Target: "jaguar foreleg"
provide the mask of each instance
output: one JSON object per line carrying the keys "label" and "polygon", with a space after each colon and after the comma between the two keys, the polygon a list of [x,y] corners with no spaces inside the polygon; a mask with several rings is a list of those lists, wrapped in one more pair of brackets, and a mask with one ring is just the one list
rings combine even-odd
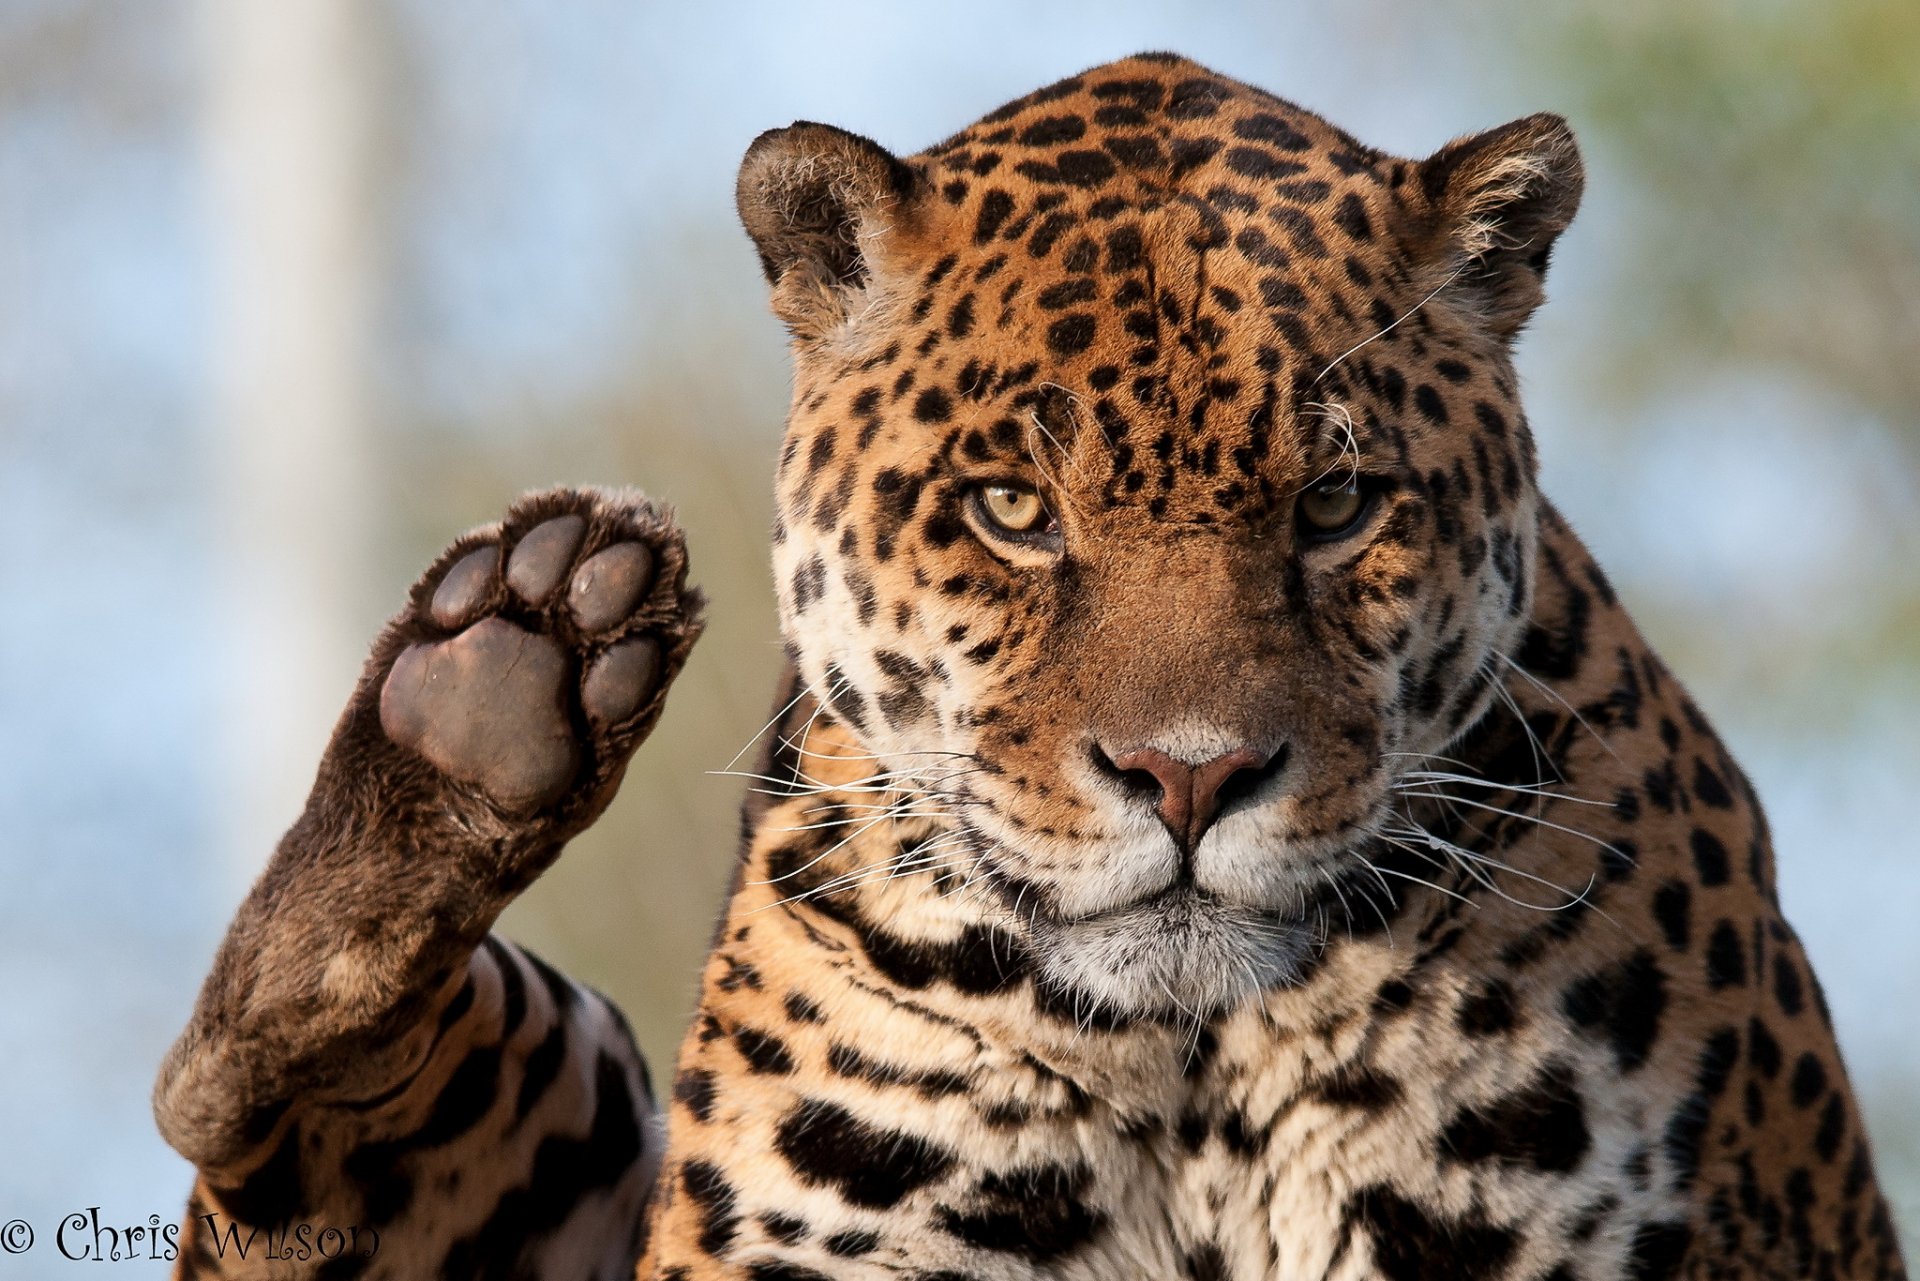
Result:
{"label": "jaguar foreleg", "polygon": [[328,747],[306,807],[233,919],[187,1028],[165,1059],[154,1105],[162,1135],[199,1170],[180,1244],[180,1276],[603,1276],[630,1273],[658,1146],[646,1068],[620,1015],[606,1000],[488,932],[497,917],[612,800],[630,755],[657,721],[667,690],[700,630],[700,595],[687,587],[685,545],[670,515],[633,491],[553,490],[522,498],[500,523],[462,536],[435,563],[379,638]]}

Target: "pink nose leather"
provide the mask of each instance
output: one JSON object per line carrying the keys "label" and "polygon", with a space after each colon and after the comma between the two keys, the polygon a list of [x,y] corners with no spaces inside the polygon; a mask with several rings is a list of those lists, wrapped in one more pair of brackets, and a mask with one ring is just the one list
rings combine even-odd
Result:
{"label": "pink nose leather", "polygon": [[1219,792],[1228,779],[1243,770],[1258,770],[1268,764],[1272,755],[1244,747],[1197,765],[1188,765],[1155,748],[1139,748],[1113,758],[1113,766],[1124,772],[1147,772],[1159,786],[1158,814],[1182,850],[1191,851],[1217,816]]}

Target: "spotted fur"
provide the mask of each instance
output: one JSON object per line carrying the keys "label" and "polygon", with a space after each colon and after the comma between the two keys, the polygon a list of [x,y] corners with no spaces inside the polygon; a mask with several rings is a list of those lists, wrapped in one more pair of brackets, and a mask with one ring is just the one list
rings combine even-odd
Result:
{"label": "spotted fur", "polygon": [[[763,136],[742,168],[740,203],[794,342],[795,392],[777,481],[776,578],[800,702],[766,771],[792,792],[759,815],[680,1064],[647,1276],[1072,1278],[1895,1276],[1901,1266],[1814,979],[1777,906],[1764,820],[1745,778],[1535,483],[1536,458],[1510,352],[1582,186],[1576,146],[1561,120],[1540,115],[1453,144],[1418,164],[1381,154],[1294,105],[1169,57],[1118,62],[1038,91],[911,160],[818,125]],[[1141,747],[1193,764],[1251,748],[1216,822],[1188,849],[1155,816],[1151,782],[1113,764]],[[1296,516],[1302,492],[1354,472],[1373,488],[1373,510],[1348,538],[1309,543]],[[1007,480],[1035,488],[1056,518],[1054,541],[1010,540],[983,526],[969,487]]]}
{"label": "spotted fur", "polygon": [[[1765,820],[1749,783],[1565,522],[1543,498],[1511,353],[1581,192],[1581,161],[1564,121],[1540,115],[1452,143],[1422,162],[1382,155],[1301,108],[1168,55],[1142,55],[1038,90],[916,157],[813,123],[764,134],[742,164],[739,206],[794,344],[794,397],[776,482],[775,575],[791,664],[731,893],[674,1076],[663,1163],[638,1268],[647,1281],[1502,1278],[1513,1281],[1904,1276],[1820,990],[1778,905]],[[980,495],[992,486],[1039,494],[1049,518],[1027,530],[998,526]],[[1350,486],[1358,499],[1350,525],[1315,529],[1306,500]]]}

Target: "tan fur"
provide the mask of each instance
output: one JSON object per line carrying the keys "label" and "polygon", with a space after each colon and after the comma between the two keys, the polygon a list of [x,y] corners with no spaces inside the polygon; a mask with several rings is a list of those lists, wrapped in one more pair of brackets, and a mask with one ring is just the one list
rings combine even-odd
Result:
{"label": "tan fur", "polygon": [[[916,158],[890,229],[861,246],[891,290],[886,325],[794,326],[795,393],[777,486],[776,575],[800,691],[763,770],[793,791],[759,813],[685,1044],[645,1278],[1867,1277],[1901,1274],[1858,1119],[1799,949],[1777,913],[1763,819],[1736,765],[1636,631],[1577,538],[1541,498],[1509,345],[1540,299],[1548,249],[1578,206],[1582,167],[1564,122],[1543,115],[1457,141],[1419,164],[1379,155],[1300,109],[1177,60],[1133,59],[1038,92]],[[1141,789],[1088,761],[1145,744],[1195,761],[1244,743],[1291,759],[1178,862]],[[1348,473],[1386,486],[1368,525],[1331,549],[1304,543],[1293,522],[1296,494]],[[966,505],[969,485],[1010,479],[1035,487],[1059,526],[1045,544],[999,540]],[[822,139],[814,126],[755,144],[759,170],[806,175]],[[760,237],[776,296],[817,268]]]}

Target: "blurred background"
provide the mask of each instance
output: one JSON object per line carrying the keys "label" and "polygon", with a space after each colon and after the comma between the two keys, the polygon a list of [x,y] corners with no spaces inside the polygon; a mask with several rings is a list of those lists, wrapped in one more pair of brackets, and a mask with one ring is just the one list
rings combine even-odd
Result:
{"label": "blurred background", "polygon": [[367,641],[427,557],[525,488],[555,482],[634,482],[679,504],[713,625],[613,811],[506,918],[505,929],[623,1002],[657,1066],[670,1061],[733,849],[740,781],[716,776],[766,718],[777,661],[766,569],[769,477],[787,390],[783,346],[730,202],[735,163],[755,132],[802,117],[836,122],[909,153],[1038,84],[1139,48],[1173,48],[1321,111],[1370,142],[1410,155],[1539,108],[1569,115],[1587,151],[1590,191],[1520,359],[1549,489],[1755,778],[1775,823],[1782,896],[1825,982],[1910,1248],[1920,1243],[1920,854],[1911,814],[1920,747],[1920,6],[1909,0],[1650,0],[1291,3],[975,0],[959,5],[353,0],[0,0],[0,1218],[34,1222],[42,1243],[0,1276],[57,1274],[50,1233],[62,1214],[94,1205],[122,1224],[176,1216],[189,1172],[154,1136],[146,1094],[233,907],[295,812]]}

